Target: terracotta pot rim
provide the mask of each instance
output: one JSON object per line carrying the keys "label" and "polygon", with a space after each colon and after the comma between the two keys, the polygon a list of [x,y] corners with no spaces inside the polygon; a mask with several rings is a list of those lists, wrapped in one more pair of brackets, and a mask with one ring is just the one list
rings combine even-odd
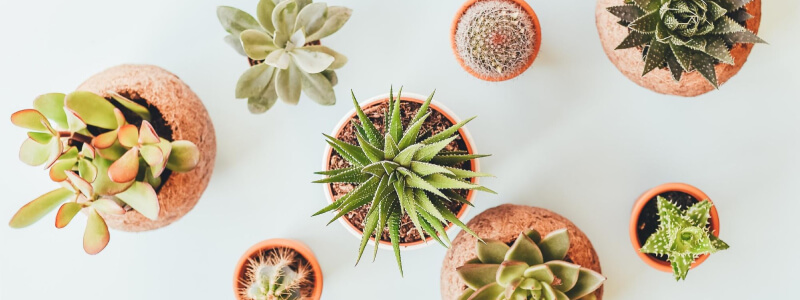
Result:
{"label": "terracotta pot rim", "polygon": [[509,80],[519,76],[530,68],[537,57],[541,46],[541,27],[538,17],[535,12],[525,0],[505,0],[507,1],[511,1],[521,6],[527,13],[531,17],[535,31],[533,52],[530,57],[525,66],[514,72],[502,77],[492,77],[482,76],[466,65],[462,57],[459,55],[455,37],[459,22],[466,11],[468,9],[477,2],[486,0],[467,0],[460,8],[455,16],[451,26],[450,36],[451,40],[451,47],[458,62],[464,70],[475,77],[486,81],[497,82]]}
{"label": "terracotta pot rim", "polygon": [[[690,195],[699,201],[709,201],[713,205],[710,212],[710,229],[715,236],[719,237],[720,223],[718,212],[712,200],[706,194],[696,187],[683,183],[668,183],[660,185],[649,190],[640,196],[636,201],[632,209],[629,230],[630,239],[633,247],[639,258],[652,267],[662,272],[673,273],[672,268],[669,262],[658,260],[646,254],[639,251],[644,241],[639,240],[637,232],[638,219],[644,207],[652,198],[657,196],[666,192],[682,192]],[[698,257],[691,265],[692,270],[704,262],[711,254],[706,254]]]}
{"label": "terracotta pot rim", "polygon": [[323,287],[323,276],[321,268],[318,261],[312,251],[306,245],[299,241],[287,239],[269,239],[258,243],[250,247],[240,258],[234,271],[233,280],[233,288],[236,300],[244,300],[239,296],[240,282],[241,274],[245,269],[249,259],[257,253],[280,247],[291,249],[307,260],[314,273],[314,287],[311,300],[319,300],[321,296]]}
{"label": "terracotta pot rim", "polygon": [[[430,108],[441,113],[453,124],[457,124],[461,120],[452,111],[438,101],[434,100],[430,103]],[[466,126],[459,128],[458,132],[466,144],[468,153],[478,153],[475,146],[471,135]],[[418,249],[426,247],[433,241],[433,237],[428,238],[409,243],[400,243],[401,250],[405,251]],[[342,118],[330,136],[336,137],[344,128],[351,119],[356,116],[356,111],[354,107]],[[370,98],[359,105],[364,109],[374,106],[389,99],[389,94],[387,93]],[[363,235],[363,231],[359,230],[344,217],[337,219],[350,233],[360,240]],[[419,94],[404,92],[400,100],[411,102],[422,103],[428,98]],[[328,145],[325,149],[323,159],[323,170],[328,170],[330,157],[333,149]],[[328,205],[334,202],[330,184],[323,184],[323,188]],[[472,207],[468,205],[463,205],[461,209],[456,215],[459,220],[464,221],[463,218]],[[379,240],[379,248],[386,250],[393,250],[391,242]],[[476,158],[470,161],[472,166],[471,171],[476,172],[480,172],[479,162]],[[468,202],[472,202],[475,190],[469,190],[467,196],[465,197]],[[457,228],[453,223],[449,223],[445,228],[445,232],[449,232]],[[479,178],[475,177],[470,181],[474,184],[479,184]],[[370,237],[369,244],[374,245],[375,241],[375,237]]]}

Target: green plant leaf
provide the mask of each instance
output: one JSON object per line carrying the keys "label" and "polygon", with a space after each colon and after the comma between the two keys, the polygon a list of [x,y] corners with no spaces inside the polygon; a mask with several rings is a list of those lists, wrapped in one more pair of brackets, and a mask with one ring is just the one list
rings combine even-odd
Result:
{"label": "green plant leaf", "polygon": [[545,261],[563,260],[565,258],[570,246],[570,241],[568,232],[566,228],[563,228],[552,232],[545,236],[538,245],[542,252]]}
{"label": "green plant leaf", "polygon": [[283,48],[285,47],[285,41],[287,41],[290,35],[296,31],[293,26],[298,14],[298,8],[295,1],[284,1],[277,4],[277,5],[273,11],[272,18],[272,22],[275,27],[275,36],[276,46]]}
{"label": "green plant leaf", "polygon": [[483,242],[478,241],[476,249],[477,256],[483,264],[501,264],[505,259],[506,254],[510,249],[510,247],[501,241],[491,239],[487,239]]}
{"label": "green plant leaf", "polygon": [[135,147],[129,150],[120,158],[112,163],[108,170],[108,175],[111,180],[116,183],[126,183],[134,181],[139,171],[139,149]]}
{"label": "green plant leaf", "polygon": [[476,290],[489,284],[494,283],[500,266],[499,264],[466,264],[456,269],[456,270],[459,275],[464,281],[468,287]]}
{"label": "green plant leaf", "polygon": [[541,282],[546,285],[551,285],[555,280],[555,276],[548,266],[544,264],[532,266],[525,268],[523,273],[526,278],[531,278]]}
{"label": "green plant leaf", "polygon": [[670,49],[668,44],[662,43],[654,39],[650,44],[647,55],[645,59],[645,67],[642,76],[646,75],[654,69],[662,67],[665,63],[667,51]]}
{"label": "green plant leaf", "polygon": [[102,251],[107,245],[110,239],[108,228],[103,218],[93,209],[88,209],[88,218],[83,241],[84,249],[86,253],[93,255]]}
{"label": "green plant leaf", "polygon": [[24,228],[36,222],[75,194],[67,188],[60,188],[49,192],[37,198],[20,208],[10,221],[9,226],[13,228]]}
{"label": "green plant leaf", "polygon": [[604,282],[607,279],[599,273],[589,269],[581,268],[580,270],[578,279],[575,285],[572,289],[565,293],[569,299],[579,299],[592,293],[598,289]]}
{"label": "green plant leaf", "polygon": [[357,140],[363,152],[373,163],[382,161],[384,156],[385,156],[382,150],[377,148],[368,142],[364,136],[360,133],[356,133]]}
{"label": "green plant leaf", "polygon": [[492,300],[501,299],[499,298],[505,290],[505,289],[497,283],[492,283],[479,289],[473,293],[469,300]]}
{"label": "green plant leaf", "polygon": [[365,131],[366,138],[373,146],[380,147],[384,145],[384,142],[380,133],[375,127],[371,120],[363,111],[358,102],[354,94],[353,90],[351,90],[351,93],[353,104],[360,122]]}
{"label": "green plant leaf", "polygon": [[172,149],[170,153],[167,165],[167,168],[175,172],[184,173],[193,170],[198,164],[200,160],[200,154],[199,150],[195,144],[189,141],[181,140],[171,142]]}
{"label": "green plant leaf", "polygon": [[115,129],[119,126],[114,112],[115,108],[109,101],[102,97],[91,92],[81,91],[76,91],[65,96],[65,106],[75,113],[87,124],[106,129]]}
{"label": "green plant leaf", "polygon": [[261,96],[266,88],[271,84],[274,84],[275,67],[267,64],[259,64],[250,68],[242,74],[237,83],[236,91],[236,95],[235,97],[240,99]]}
{"label": "green plant leaf", "polygon": [[224,6],[219,6],[217,9],[217,15],[220,22],[224,29],[229,33],[235,36],[240,36],[243,31],[250,29],[260,30],[262,28],[253,16],[241,10],[232,7]]}
{"label": "green plant leaf", "polygon": [[275,67],[279,69],[287,69],[291,62],[291,58],[289,54],[283,49],[279,49],[269,53],[264,60],[264,63]]}
{"label": "green plant leaf", "polygon": [[330,6],[327,10],[327,18],[325,22],[321,28],[315,32],[308,35],[307,38],[307,42],[316,41],[331,35],[341,29],[344,25],[349,19],[352,14],[352,10],[348,8],[339,6]]}
{"label": "green plant leaf", "polygon": [[400,215],[400,208],[395,204],[391,210],[390,216],[388,222],[389,226],[390,238],[395,256],[401,276],[403,276],[402,262],[400,253],[399,242]]}
{"label": "green plant leaf", "polygon": [[505,256],[504,261],[519,261],[524,262],[529,265],[538,265],[543,263],[544,261],[542,252],[536,244],[536,243],[523,233],[520,234]]}
{"label": "green plant leaf", "polygon": [[93,161],[93,163],[97,168],[97,174],[96,178],[92,184],[94,188],[95,193],[102,196],[113,196],[125,190],[133,184],[133,182],[121,183],[117,183],[109,179],[108,170],[112,163],[113,162],[98,155]]}
{"label": "green plant leaf", "polygon": [[312,3],[302,8],[298,14],[294,27],[297,30],[303,30],[305,35],[307,36],[320,30],[324,24],[326,19],[327,7],[327,3]]}
{"label": "green plant leaf", "polygon": [[726,16],[721,18],[714,23],[714,29],[710,32],[713,34],[724,34],[740,32],[744,32],[748,31],[747,29],[738,23],[734,20]]}
{"label": "green plant leaf", "polygon": [[399,141],[398,146],[400,149],[404,149],[409,146],[415,143],[417,140],[421,127],[427,118],[431,114],[426,114],[418,120],[412,123],[406,130],[403,135],[402,139]]}
{"label": "green plant leaf", "polygon": [[308,50],[304,47],[295,49],[289,53],[297,66],[306,73],[313,74],[319,73],[329,68],[335,60],[335,57],[323,52],[316,52]]}
{"label": "green plant leaf", "polygon": [[309,98],[319,104],[328,106],[330,105],[334,105],[336,101],[335,92],[334,94],[333,86],[323,74],[311,74],[303,72],[300,72],[302,76],[302,89]]}
{"label": "green plant leaf", "polygon": [[125,210],[115,201],[108,198],[102,198],[91,202],[91,207],[99,211],[107,214],[120,215],[125,214]]}
{"label": "green plant leaf", "polygon": [[65,171],[68,181],[81,193],[86,197],[90,199],[94,196],[94,189],[90,182],[87,181],[75,173],[71,171]]}
{"label": "green plant leaf", "polygon": [[423,143],[429,145],[447,139],[451,137],[458,132],[459,129],[477,117],[471,117],[454,125],[443,131],[424,140]]}
{"label": "green plant leaf", "polygon": [[561,283],[553,287],[562,292],[567,292],[573,288],[577,283],[580,273],[580,266],[578,265],[558,260],[560,261],[552,261],[545,263],[549,269]]}
{"label": "green plant leaf", "polygon": [[94,182],[97,177],[97,167],[93,163],[93,162],[87,159],[79,159],[78,162],[78,170],[81,177],[86,180],[90,182]]}
{"label": "green plant leaf", "polygon": [[634,31],[641,33],[653,33],[656,31],[657,27],[661,20],[658,11],[653,11],[646,14],[630,23],[629,28]]}
{"label": "green plant leaf", "polygon": [[140,155],[149,166],[153,168],[163,165],[164,156],[161,150],[158,146],[154,145],[147,145],[140,148]]}
{"label": "green plant leaf", "polygon": [[81,205],[75,202],[70,202],[62,204],[57,213],[56,218],[55,224],[56,228],[63,228],[67,226],[78,212],[82,209]]}
{"label": "green plant leaf", "polygon": [[523,276],[523,275],[529,267],[526,263],[518,261],[504,261],[500,266],[496,275],[496,282],[502,286],[506,286],[510,284],[513,280],[517,279]]}
{"label": "green plant leaf", "polygon": [[707,47],[706,53],[722,62],[732,65],[734,64],[734,59],[731,54],[729,49],[725,42],[722,38],[716,38],[709,43]]}
{"label": "green plant leaf", "polygon": [[248,29],[241,33],[240,38],[242,42],[243,48],[248,57],[255,60],[264,60],[271,52],[280,49],[274,45],[274,42],[268,34],[260,30]]}
{"label": "green plant leaf", "polygon": [[724,37],[731,43],[767,43],[765,41],[749,30],[747,31],[732,33],[725,34]]}
{"label": "green plant leaf", "polygon": [[23,128],[37,132],[50,132],[54,131],[50,128],[49,123],[43,114],[36,110],[32,109],[24,109],[26,110],[21,110],[12,114],[11,119],[12,123],[17,126]]}
{"label": "green plant leaf", "polygon": [[118,130],[118,139],[121,145],[127,148],[131,148],[139,146],[139,130],[133,124],[127,124],[123,126]]}
{"label": "green plant leaf", "polygon": [[280,99],[287,104],[295,105],[299,102],[302,86],[300,70],[299,71],[295,65],[290,65],[285,69],[281,69],[277,70],[276,79],[276,90]]}
{"label": "green plant leaf", "polygon": [[23,143],[19,152],[19,158],[22,162],[31,166],[39,166],[44,164],[49,161],[55,156],[60,154],[59,148],[60,142],[58,139],[53,139],[49,143],[44,145],[39,143],[32,139],[28,138]]}
{"label": "green plant leaf", "polygon": [[262,27],[267,30],[267,32],[271,33],[275,31],[275,27],[272,22],[272,18],[273,12],[276,6],[273,0],[260,0],[257,7],[257,17]]}
{"label": "green plant leaf", "polygon": [[627,22],[632,22],[644,15],[646,13],[641,9],[634,5],[622,5],[620,6],[608,7],[607,10],[614,15],[623,20]]}
{"label": "green plant leaf", "polygon": [[303,49],[312,52],[316,52],[323,53],[330,56],[334,58],[333,62],[327,67],[327,70],[335,70],[340,68],[344,66],[348,62],[348,58],[344,55],[333,50],[325,46],[317,45],[313,45],[311,46],[306,46],[301,49]]}
{"label": "green plant leaf", "polygon": [[653,40],[654,35],[650,33],[642,33],[635,31],[631,31],[621,43],[614,49],[617,50],[626,49],[645,45]]}
{"label": "green plant leaf", "polygon": [[715,67],[715,59],[712,57],[704,53],[696,53],[693,60],[693,65],[698,72],[711,84],[716,88],[719,89]]}
{"label": "green plant leaf", "polygon": [[115,196],[120,199],[147,218],[151,220],[157,220],[159,213],[159,206],[157,194],[150,184],[141,182],[134,182],[127,190]]}
{"label": "green plant leaf", "polygon": [[65,129],[69,128],[66,115],[64,111],[64,99],[66,95],[61,93],[50,93],[39,96],[35,99],[32,107],[43,114],[46,118],[51,120],[57,124],[61,128]]}
{"label": "green plant leaf", "polygon": [[328,138],[328,142],[334,150],[345,158],[350,163],[355,166],[362,167],[371,164],[369,160],[363,152],[362,152],[360,147],[350,144],[335,138],[326,134],[322,134]]}
{"label": "green plant leaf", "polygon": [[434,164],[427,163],[418,161],[411,161],[411,169],[417,174],[422,177],[438,173],[455,176],[455,173],[449,168],[444,167]]}
{"label": "green plant leaf", "polygon": [[406,148],[399,153],[399,154],[392,160],[402,166],[409,167],[414,157],[416,152],[424,146],[421,144],[416,144]]}
{"label": "green plant leaf", "polygon": [[241,55],[246,57],[247,55],[245,52],[240,39],[238,36],[230,35],[231,34],[224,36],[223,41],[234,49],[235,51]]}
{"label": "green plant leaf", "polygon": [[415,153],[414,158],[416,160],[424,162],[428,162],[432,160],[436,156],[448,145],[458,138],[459,136],[456,135],[438,142],[425,145],[424,147],[420,148],[420,150]]}
{"label": "green plant leaf", "polygon": [[[107,93],[118,103],[129,110],[136,114],[144,120],[149,122],[151,119],[151,115],[148,109],[145,107],[125,97],[114,91],[108,91]],[[120,126],[123,124],[117,124]]]}

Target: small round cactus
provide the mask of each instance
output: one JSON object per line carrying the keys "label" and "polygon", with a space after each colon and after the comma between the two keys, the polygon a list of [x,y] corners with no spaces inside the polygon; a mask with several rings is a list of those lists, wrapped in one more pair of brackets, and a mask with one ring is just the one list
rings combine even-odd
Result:
{"label": "small round cactus", "polygon": [[524,2],[508,0],[479,0],[471,4],[467,4],[466,9],[458,15],[454,25],[453,40],[454,51],[465,69],[477,77],[488,81],[500,81],[513,78],[525,71],[531,64],[535,58],[538,51],[538,22],[534,13]]}
{"label": "small round cactus", "polygon": [[303,287],[310,283],[310,278],[312,278],[312,270],[309,264],[298,259],[298,254],[292,250],[287,248],[277,248],[262,253],[258,256],[250,259],[248,263],[246,276],[244,282],[245,288],[239,291],[243,299],[260,300],[298,300],[311,299],[302,293]]}

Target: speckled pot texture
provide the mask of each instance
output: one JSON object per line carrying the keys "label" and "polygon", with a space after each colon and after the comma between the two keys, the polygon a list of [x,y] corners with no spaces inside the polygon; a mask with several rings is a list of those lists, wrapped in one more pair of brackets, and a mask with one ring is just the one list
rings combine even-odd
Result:
{"label": "speckled pot texture", "polygon": [[[599,258],[589,239],[577,226],[567,219],[555,213],[545,209],[527,206],[506,204],[489,209],[474,217],[467,225],[471,229],[483,239],[496,239],[508,243],[514,241],[523,230],[534,229],[538,231],[544,236],[555,230],[567,228],[569,233],[570,241],[570,248],[565,259],[583,267],[602,273]],[[462,230],[453,241],[452,246],[446,254],[441,271],[441,292],[443,300],[455,300],[467,289],[466,285],[456,272],[456,268],[460,267],[467,261],[475,257],[477,239]],[[604,287],[600,287],[595,293],[597,299],[602,300]]]}
{"label": "speckled pot texture", "polygon": [[[704,94],[716,89],[697,72],[684,73],[680,81],[675,83],[667,69],[656,69],[644,76],[641,76],[644,66],[641,49],[635,48],[614,50],[628,34],[628,29],[618,24],[619,19],[607,11],[607,7],[623,5],[625,0],[598,0],[596,8],[596,23],[602,45],[608,57],[621,72],[632,81],[641,86],[659,93],[688,97],[692,97]],[[715,68],[720,86],[736,75],[746,62],[754,46],[753,44],[737,44],[731,49],[731,53],[734,58],[734,65],[718,64]],[[746,22],[746,27],[751,31],[757,34],[759,30],[761,18],[761,0],[754,0],[745,6],[746,11],[755,17]]]}
{"label": "speckled pot texture", "polygon": [[102,215],[110,228],[118,230],[135,232],[151,230],[166,226],[178,220],[190,211],[198,201],[208,184],[214,167],[216,152],[216,139],[213,125],[203,103],[193,91],[175,75],[159,67],[146,65],[121,65],[106,70],[93,76],[79,86],[78,90],[90,91],[105,97],[110,97],[109,90],[135,98],[144,99],[149,104],[157,108],[172,131],[173,140],[187,140],[196,144],[201,154],[197,168],[187,173],[172,173],[162,186],[158,194],[160,209],[158,219],[154,221],[147,218],[135,211],[129,211],[122,215]]}

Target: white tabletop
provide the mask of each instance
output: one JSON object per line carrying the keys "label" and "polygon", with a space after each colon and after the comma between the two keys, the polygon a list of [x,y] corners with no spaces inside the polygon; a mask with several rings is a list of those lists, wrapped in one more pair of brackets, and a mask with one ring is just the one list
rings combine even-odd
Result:
{"label": "white tabletop", "polygon": [[[249,115],[244,101],[233,99],[235,82],[246,68],[245,61],[221,41],[225,34],[215,18],[216,5],[230,5],[254,12],[257,0],[156,0],[122,1],[91,0],[8,1],[2,5],[3,42],[0,51],[0,117],[30,106],[37,94],[70,91],[92,74],[121,63],[157,64],[179,75],[203,99],[215,123],[219,145],[215,173],[204,196],[191,213],[167,228],[140,234],[113,232],[110,245],[98,256],[87,256],[80,245],[85,218],[79,217],[67,229],[55,230],[51,216],[29,228],[17,231],[0,225],[0,299],[232,299],[231,281],[234,265],[243,251],[260,240],[281,237],[303,240],[316,252],[325,274],[323,299],[438,299],[440,266],[445,250],[437,245],[403,254],[406,278],[399,277],[392,252],[382,251],[374,264],[367,261],[354,268],[358,242],[337,223],[324,227],[331,216],[309,217],[326,203],[320,186],[313,184],[325,144],[323,137],[351,107],[348,96],[351,88],[362,100],[388,91],[390,83],[424,95],[437,88],[437,98],[462,117],[480,116],[468,126],[481,151],[494,155],[481,161],[482,169],[498,176],[482,181],[499,195],[479,194],[469,217],[501,203],[527,204],[551,209],[573,220],[593,240],[607,278],[605,299],[765,299],[791,295],[799,267],[796,214],[800,207],[796,186],[800,180],[800,104],[797,93],[800,76],[798,1],[765,1],[761,35],[771,45],[757,45],[743,71],[720,90],[692,100],[658,95],[629,82],[605,57],[594,26],[594,1],[530,1],[540,18],[544,32],[541,54],[531,69],[515,80],[499,83],[481,82],[462,70],[451,53],[448,28],[461,0],[330,0],[330,4],[345,4],[355,10],[350,23],[324,43],[351,58],[349,64],[339,72],[338,103],[332,107],[319,106],[304,96],[297,108],[280,103],[265,115]],[[626,233],[630,209],[637,196],[655,185],[680,180],[698,186],[716,202],[721,218],[721,236],[732,248],[713,256],[678,284],[670,275],[653,270],[637,259]],[[40,168],[27,167],[16,158],[25,133],[5,121],[0,126],[0,163],[6,171],[0,173],[4,193],[0,206],[0,222],[8,221],[21,205],[54,187]]]}

